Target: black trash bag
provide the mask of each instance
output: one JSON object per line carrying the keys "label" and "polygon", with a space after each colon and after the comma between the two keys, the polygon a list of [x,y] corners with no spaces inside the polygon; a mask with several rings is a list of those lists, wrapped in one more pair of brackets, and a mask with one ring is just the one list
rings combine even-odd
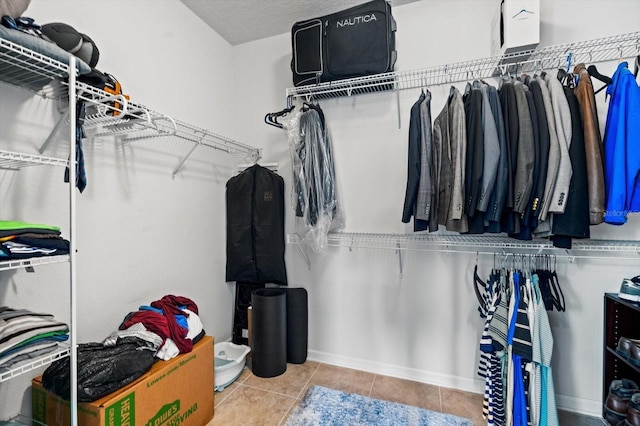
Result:
{"label": "black trash bag", "polygon": [[[126,337],[117,339],[116,346],[104,346],[100,343],[87,343],[78,345],[77,378],[78,383],[77,398],[79,402],[89,402],[94,401],[119,389],[130,383],[148,371],[155,361],[155,350],[149,347],[147,341],[134,337]],[[70,358],[66,357],[51,364],[44,372],[42,378],[42,385],[48,391],[66,400],[70,400]]]}

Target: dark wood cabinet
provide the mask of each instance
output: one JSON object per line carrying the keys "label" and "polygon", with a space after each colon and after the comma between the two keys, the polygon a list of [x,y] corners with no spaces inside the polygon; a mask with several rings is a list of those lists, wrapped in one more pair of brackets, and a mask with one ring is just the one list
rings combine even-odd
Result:
{"label": "dark wood cabinet", "polygon": [[619,298],[617,293],[605,293],[604,302],[604,344],[603,367],[603,418],[604,416],[604,404],[607,397],[610,384],[613,380],[625,378],[630,379],[640,384],[640,369],[632,364],[623,356],[616,352],[616,348],[620,337],[624,337],[636,339],[640,339],[640,303],[634,302]]}

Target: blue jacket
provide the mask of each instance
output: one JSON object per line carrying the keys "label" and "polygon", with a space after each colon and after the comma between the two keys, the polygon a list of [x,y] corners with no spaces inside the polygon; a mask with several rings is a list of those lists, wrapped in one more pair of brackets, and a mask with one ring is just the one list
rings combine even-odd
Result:
{"label": "blue jacket", "polygon": [[627,62],[621,62],[612,78],[612,82],[607,89],[607,94],[610,98],[604,137],[605,213],[604,222],[612,224],[621,225],[627,222],[627,212],[640,212],[640,89],[632,73],[628,68]]}

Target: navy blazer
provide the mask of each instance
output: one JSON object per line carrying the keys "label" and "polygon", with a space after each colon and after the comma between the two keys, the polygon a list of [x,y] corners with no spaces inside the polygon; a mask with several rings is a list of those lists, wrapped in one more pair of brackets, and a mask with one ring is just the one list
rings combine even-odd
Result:
{"label": "navy blazer", "polygon": [[422,231],[427,229],[428,225],[428,221],[417,219],[415,217],[417,209],[417,199],[420,177],[421,145],[420,105],[425,98],[424,92],[413,105],[410,112],[409,136],[408,141],[408,154],[407,181],[402,218],[402,223],[409,223],[412,216],[414,216],[414,231]]}

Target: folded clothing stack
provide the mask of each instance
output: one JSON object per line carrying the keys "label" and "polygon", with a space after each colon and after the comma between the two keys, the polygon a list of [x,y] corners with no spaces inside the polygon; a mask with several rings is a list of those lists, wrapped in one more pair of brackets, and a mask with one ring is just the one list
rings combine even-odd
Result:
{"label": "folded clothing stack", "polygon": [[5,260],[12,260],[46,256],[63,255],[69,253],[69,241],[62,238],[60,228],[56,226],[18,221],[12,221],[0,220],[0,261]]}
{"label": "folded clothing stack", "polygon": [[22,363],[28,362],[34,358],[56,350],[59,342],[68,340],[69,328],[67,324],[58,321],[50,314],[33,312],[26,309],[14,309],[3,306],[0,310],[0,372],[4,372],[17,367]]}

